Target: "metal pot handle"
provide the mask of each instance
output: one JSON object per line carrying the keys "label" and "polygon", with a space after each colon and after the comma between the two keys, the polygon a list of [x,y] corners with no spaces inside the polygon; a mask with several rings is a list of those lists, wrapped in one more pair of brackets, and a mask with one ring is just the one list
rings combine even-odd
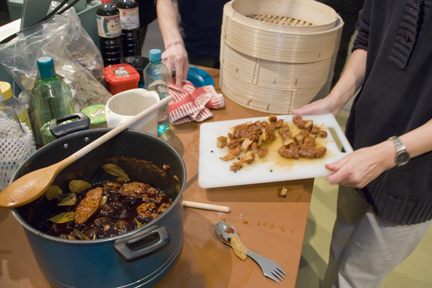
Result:
{"label": "metal pot handle", "polygon": [[[157,226],[149,231],[145,230],[141,232],[136,234],[132,239],[128,238],[115,241],[114,247],[125,259],[127,261],[133,261],[137,259],[147,255],[161,248],[166,245],[170,242],[170,237],[167,228],[164,226],[159,227]],[[144,241],[153,237],[156,237],[160,239],[157,242],[150,245],[142,248],[138,250],[132,250],[132,247],[137,247],[140,245],[144,245],[149,244]]]}

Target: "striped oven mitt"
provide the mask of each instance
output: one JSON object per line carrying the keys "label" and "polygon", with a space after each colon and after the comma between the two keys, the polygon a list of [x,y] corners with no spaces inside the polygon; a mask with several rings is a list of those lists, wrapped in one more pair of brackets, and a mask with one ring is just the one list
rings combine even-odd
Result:
{"label": "striped oven mitt", "polygon": [[200,122],[213,116],[210,109],[219,109],[225,107],[223,95],[217,93],[212,85],[205,86],[196,88],[190,81],[183,81],[183,87],[180,87],[172,83],[169,83],[169,94],[174,98],[169,104],[170,120],[172,125],[176,125],[193,121]]}

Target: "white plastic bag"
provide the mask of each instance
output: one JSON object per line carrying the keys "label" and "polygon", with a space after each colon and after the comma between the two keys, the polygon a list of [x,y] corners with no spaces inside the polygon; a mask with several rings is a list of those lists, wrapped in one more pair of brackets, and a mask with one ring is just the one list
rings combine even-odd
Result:
{"label": "white plastic bag", "polygon": [[39,77],[36,61],[40,56],[47,55],[54,59],[55,67],[57,75],[70,86],[78,110],[94,104],[104,104],[112,95],[107,89],[103,74],[103,61],[99,50],[91,38],[81,25],[80,20],[76,13],[74,8],[70,8],[61,15],[56,15],[48,20],[23,30],[19,32],[17,37],[5,44],[0,45],[0,63],[20,87],[22,91],[30,91]]}

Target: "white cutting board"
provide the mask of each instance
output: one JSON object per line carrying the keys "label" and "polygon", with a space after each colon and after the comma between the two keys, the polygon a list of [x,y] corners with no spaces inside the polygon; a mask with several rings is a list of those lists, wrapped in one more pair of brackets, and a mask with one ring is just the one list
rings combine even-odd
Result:
{"label": "white cutting board", "polygon": [[[228,153],[228,147],[220,148],[217,147],[217,137],[222,136],[227,136],[234,126],[242,123],[260,121],[264,120],[268,121],[268,117],[262,117],[205,123],[200,126],[199,165],[198,183],[201,188],[211,188],[274,182],[320,177],[326,176],[332,173],[323,165],[338,161],[353,150],[333,115],[331,113],[322,115],[314,115],[302,116],[306,120],[313,120],[315,124],[324,126],[329,135],[324,139],[317,138],[317,145],[324,144],[328,151],[322,159],[288,159],[284,158],[277,153],[277,148],[281,146],[282,142],[280,138],[279,133],[274,131],[278,138],[274,143],[269,146],[269,150],[267,154],[264,158],[255,160],[251,165],[245,164],[241,170],[235,172],[230,170],[230,166],[239,159],[225,162],[219,159]],[[277,119],[283,119],[289,122],[291,128],[293,126],[292,121],[293,115],[277,115]],[[333,130],[345,152],[341,152],[336,143],[330,130]],[[240,157],[244,155],[242,151]]]}

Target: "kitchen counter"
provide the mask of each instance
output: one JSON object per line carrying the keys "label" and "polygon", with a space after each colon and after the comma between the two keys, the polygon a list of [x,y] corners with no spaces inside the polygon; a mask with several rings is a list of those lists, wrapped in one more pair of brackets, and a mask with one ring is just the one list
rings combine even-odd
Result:
{"label": "kitchen counter", "polygon": [[[183,207],[184,241],[181,256],[170,272],[154,287],[200,287],[295,287],[314,179],[219,188],[202,189],[198,185],[199,123],[192,122],[170,127],[165,138],[182,154],[187,170],[187,185],[182,197],[185,200],[228,206],[232,209],[230,213],[224,213]],[[40,271],[21,226],[7,209],[0,208],[0,287],[14,287],[33,288],[50,287]],[[265,277],[260,267],[250,258],[243,261],[236,257],[232,249],[221,242],[216,236],[214,229],[216,223],[223,220],[235,227],[243,243],[251,250],[278,263],[287,274],[281,285]],[[269,114],[244,108],[225,97],[225,108],[218,110],[211,110],[214,117],[203,122],[207,122],[268,116]],[[214,69],[205,69],[214,77],[217,91],[219,88],[219,71]],[[278,189],[283,186],[288,188],[287,198],[278,197]],[[65,258],[58,261],[67,261]]]}

